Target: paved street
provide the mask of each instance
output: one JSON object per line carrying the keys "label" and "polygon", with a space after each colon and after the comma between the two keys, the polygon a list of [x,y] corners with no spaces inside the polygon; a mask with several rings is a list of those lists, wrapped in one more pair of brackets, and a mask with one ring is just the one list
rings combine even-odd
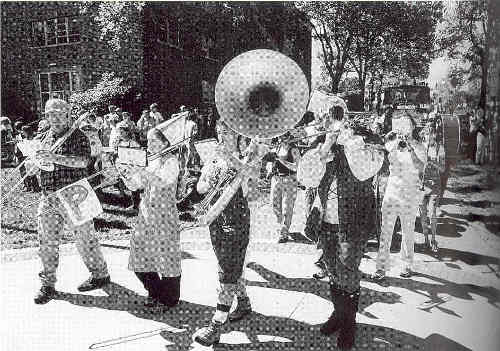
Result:
{"label": "paved street", "polygon": [[[193,331],[210,320],[215,307],[216,263],[205,229],[185,230],[182,236],[183,248],[181,305],[169,311],[149,310],[141,306],[146,293],[137,279],[126,267],[128,256],[128,241],[105,243],[104,253],[114,282],[106,289],[83,294],[77,292],[76,286],[88,276],[86,270],[72,245],[64,246],[59,271],[58,298],[42,306],[34,305],[32,298],[39,286],[36,278],[40,264],[33,249],[4,251],[2,257],[2,314],[4,318],[1,335],[1,350],[84,350],[88,349],[119,350],[200,350],[207,349],[191,341]],[[440,221],[440,256],[436,258],[421,251],[422,236],[417,234],[416,267],[419,274],[411,279],[400,279],[398,252],[392,252],[391,260],[394,266],[384,286],[363,280],[355,349],[362,350],[497,350],[500,343],[500,294],[499,263],[500,239],[491,226],[498,225],[498,221],[489,216],[498,211],[500,200],[497,192],[485,190],[464,194],[467,188],[467,175],[457,184],[450,184],[454,192],[445,193],[444,216]],[[289,350],[320,350],[335,349],[335,337],[324,337],[319,334],[319,325],[329,316],[331,309],[326,281],[317,281],[311,278],[317,253],[313,246],[295,235],[298,242],[277,245],[273,235],[271,207],[263,202],[253,207],[255,219],[245,275],[254,311],[250,318],[234,324],[224,332],[220,344],[213,349],[230,350],[270,350],[278,348]],[[304,222],[303,195],[300,191],[291,232],[302,232]],[[374,271],[376,243],[372,243],[360,266],[367,275]]]}

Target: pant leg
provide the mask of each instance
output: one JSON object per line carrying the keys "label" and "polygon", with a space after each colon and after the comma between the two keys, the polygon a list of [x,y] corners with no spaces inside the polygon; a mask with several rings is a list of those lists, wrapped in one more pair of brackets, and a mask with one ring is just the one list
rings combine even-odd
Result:
{"label": "pant leg", "polygon": [[271,190],[270,194],[271,198],[271,202],[273,207],[273,211],[276,217],[279,228],[281,228],[283,222],[282,201],[282,195],[283,189],[282,191],[283,186],[281,177],[273,176],[271,182]]}
{"label": "pant leg", "polygon": [[282,194],[284,207],[283,216],[284,216],[282,228],[282,232],[288,233],[292,222],[294,206],[297,195],[297,180],[293,177],[286,177],[284,181],[283,192]]}
{"label": "pant leg", "polygon": [[416,217],[416,210],[414,211],[408,211],[400,216],[402,233],[402,238],[400,255],[404,263],[404,269],[412,269],[413,262],[414,256],[414,246],[415,238],[414,225]]}
{"label": "pant leg", "polygon": [[149,296],[154,298],[158,298],[159,296],[160,286],[159,287],[160,278],[157,272],[134,272],[138,279],[141,281]]}
{"label": "pant leg", "polygon": [[399,203],[390,198],[386,197],[384,200],[382,207],[382,224],[380,242],[376,263],[376,269],[385,271],[388,270],[390,251],[394,228],[397,218],[399,214]]}
{"label": "pant leg", "polygon": [[426,194],[424,197],[422,202],[419,207],[420,216],[420,220],[423,233],[427,239],[429,233],[430,223],[430,217],[428,211],[429,211],[430,195],[431,194]]}
{"label": "pant leg", "polygon": [[62,204],[58,201],[60,212],[64,214],[64,220],[70,231],[73,231],[76,241],[76,247],[83,261],[93,278],[101,278],[108,277],[109,275],[104,257],[102,253],[98,239],[97,239],[94,226],[93,221],[89,221],[78,226],[73,226]]}
{"label": "pant leg", "polygon": [[64,227],[64,219],[54,206],[53,200],[45,197],[43,197],[39,205],[37,217],[38,227],[38,233],[39,247],[38,254],[42,263],[42,270],[39,274],[43,286],[55,286],[56,280],[56,273],[59,261],[59,246],[61,233]]}
{"label": "pant leg", "polygon": [[325,264],[326,270],[330,278],[331,279],[336,276],[336,270],[337,246],[338,238],[337,234],[338,230],[338,225],[330,224],[326,222],[322,222],[320,229],[320,240],[322,244],[323,248],[323,252],[322,259]]}
{"label": "pant leg", "polygon": [[219,282],[219,285],[217,289],[217,296],[218,294],[216,311],[212,319],[213,321],[223,325],[227,321],[229,312],[235,295],[236,288],[236,284],[224,283]]}
{"label": "pant leg", "polygon": [[[339,241],[337,245],[336,272],[336,282],[339,289],[345,292],[352,293],[358,291],[360,288],[360,284],[362,273],[359,269],[360,264],[367,245],[367,240],[362,240],[358,241],[349,241],[347,242],[349,246],[348,251],[347,258],[341,258],[340,255],[341,250],[340,248],[341,242]],[[349,239],[349,232],[348,237]]]}
{"label": "pant leg", "polygon": [[242,278],[240,278],[237,283],[235,291],[235,296],[236,294],[237,299],[241,300],[242,299],[248,299],[248,295],[247,292],[246,287]]}
{"label": "pant leg", "polygon": [[161,280],[161,290],[158,292],[159,294],[160,301],[167,306],[172,307],[178,304],[180,297],[180,284],[181,276],[177,276],[175,277],[163,277]]}

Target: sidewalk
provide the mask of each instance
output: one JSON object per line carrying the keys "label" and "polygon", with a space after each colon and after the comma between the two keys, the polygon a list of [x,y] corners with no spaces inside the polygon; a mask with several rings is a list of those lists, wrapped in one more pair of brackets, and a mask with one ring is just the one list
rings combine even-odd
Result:
{"label": "sidewalk", "polygon": [[[127,270],[128,241],[104,243],[103,251],[109,267],[113,283],[105,289],[82,294],[75,287],[89,276],[73,245],[64,246],[58,273],[58,298],[42,306],[33,304],[33,297],[39,286],[37,275],[41,265],[34,250],[2,251],[2,278],[1,310],[3,318],[0,346],[1,350],[76,351],[92,349],[113,350],[210,350],[191,341],[191,335],[210,320],[216,304],[217,266],[206,229],[195,229],[182,232],[183,261],[182,268],[181,304],[170,311],[163,312],[142,307],[146,292],[133,273]],[[500,297],[499,260],[500,238],[492,227],[497,223],[492,214],[500,204],[497,192],[483,191],[479,194],[465,194],[454,188],[454,192],[446,192],[443,207],[445,214],[440,220],[440,255],[436,258],[420,250],[423,237],[418,233],[415,263],[418,274],[410,279],[400,279],[398,253],[391,253],[392,269],[384,286],[363,279],[358,317],[358,326],[355,350],[414,350],[459,351],[463,350],[494,351],[500,349]],[[319,325],[327,319],[332,310],[326,281],[318,281],[311,278],[317,253],[313,245],[307,244],[305,240],[277,245],[272,226],[272,211],[267,203],[253,213],[252,235],[245,276],[254,312],[250,317],[232,325],[225,330],[217,350],[335,350],[335,336],[326,337],[319,334]],[[376,247],[371,244],[360,266],[364,273],[373,273],[375,266]],[[301,232],[303,228],[303,194],[300,192],[291,232]]]}
{"label": "sidewalk", "polygon": [[[191,341],[192,333],[209,320],[214,309],[216,298],[216,260],[211,250],[183,251],[182,303],[172,311],[151,313],[140,305],[144,301],[145,291],[132,273],[126,269],[128,254],[127,249],[103,248],[114,283],[107,288],[84,294],[77,293],[76,287],[88,274],[79,257],[72,254],[61,257],[57,288],[60,293],[57,299],[41,306],[34,304],[32,298],[39,286],[36,278],[40,263],[35,259],[7,262],[2,265],[3,282],[2,293],[2,350],[84,350],[101,346],[95,344],[118,338],[119,344],[101,348],[112,350],[204,350],[205,348]],[[463,278],[459,271],[447,270],[445,264],[438,264],[447,279],[424,273],[409,280],[399,278],[396,271],[388,278],[389,288],[366,281],[362,281],[362,295],[358,317],[357,350],[387,349],[392,350],[497,350],[500,341],[498,284],[493,287],[460,282]],[[247,350],[270,350],[280,347],[289,350],[321,350],[334,349],[335,337],[324,337],[319,334],[319,325],[329,316],[332,307],[328,297],[327,282],[309,278],[313,272],[313,254],[265,253],[254,251],[249,252],[245,274],[251,299],[255,313],[249,319],[239,322],[226,331],[216,349]],[[374,267],[374,260],[364,258],[362,264],[363,271],[370,272]],[[130,337],[145,332],[151,333]]]}

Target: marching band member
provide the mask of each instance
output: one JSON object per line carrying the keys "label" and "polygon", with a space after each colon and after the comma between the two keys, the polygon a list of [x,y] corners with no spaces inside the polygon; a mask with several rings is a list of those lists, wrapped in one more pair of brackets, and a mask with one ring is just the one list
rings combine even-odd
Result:
{"label": "marching band member", "polygon": [[[318,188],[322,209],[320,219],[319,234],[322,239],[324,260],[330,280],[330,289],[334,310],[328,321],[321,326],[321,333],[328,335],[340,330],[336,345],[341,349],[351,349],[354,343],[361,274],[359,267],[369,236],[374,230],[376,221],[375,208],[375,198],[372,187],[372,179],[382,166],[384,155],[374,147],[368,147],[361,136],[354,136],[351,130],[336,131],[326,134],[325,141],[320,149],[321,160],[326,163],[326,170]],[[344,111],[339,105],[332,108],[334,119],[339,123],[343,119]],[[331,130],[332,120],[330,116],[325,116],[325,130]]]}
{"label": "marching band member", "polygon": [[[72,225],[64,206],[54,193],[60,189],[87,176],[87,168],[91,152],[89,139],[77,128],[62,144],[55,152],[43,150],[38,152],[36,158],[41,163],[52,163],[55,167],[53,171],[40,170],[40,184],[43,194],[38,209],[39,254],[44,269],[39,274],[42,283],[42,287],[34,299],[35,304],[44,304],[50,301],[55,295],[56,272],[59,261],[59,240],[65,225],[69,227],[75,234],[77,248],[86,266],[91,273],[91,277],[78,287],[78,291],[89,291],[103,287],[110,282],[108,270],[97,239],[92,221],[88,221],[81,225],[77,226]],[[65,101],[58,99],[49,99],[45,106],[45,115],[50,126],[45,143],[50,147],[63,135],[69,130],[70,107]],[[29,169],[35,167],[29,160],[27,167]]]}
{"label": "marching band member", "polygon": [[[209,325],[198,330],[194,335],[194,340],[203,345],[209,346],[219,341],[222,327],[228,320],[231,322],[239,320],[251,312],[250,301],[242,281],[242,277],[247,246],[249,242],[250,222],[250,212],[247,200],[243,195],[241,186],[219,216],[209,227],[211,241],[218,261],[219,269],[218,273],[219,277],[218,298],[216,311]],[[237,135],[229,129],[222,120],[218,120],[217,129],[219,144],[218,154],[213,161],[203,166],[201,176],[197,185],[197,189],[200,194],[206,193],[213,189],[221,179],[238,170],[242,165],[238,159],[237,142]],[[229,311],[235,295],[237,299],[237,308],[229,315]]]}
{"label": "marching band member", "polygon": [[273,205],[273,210],[277,220],[279,236],[278,243],[284,243],[288,241],[289,233],[289,229],[292,221],[294,205],[296,200],[298,183],[296,175],[297,165],[300,159],[300,153],[297,147],[290,141],[294,136],[288,132],[278,139],[279,144],[272,170],[271,187],[271,201]]}
{"label": "marching band member", "polygon": [[415,233],[414,228],[417,211],[421,202],[420,189],[420,175],[424,169],[425,150],[418,139],[418,135],[415,131],[415,122],[407,116],[393,116],[393,130],[386,136],[390,140],[386,144],[386,148],[389,152],[389,165],[390,171],[382,206],[382,224],[380,242],[376,265],[376,273],[371,277],[375,280],[383,279],[388,268],[389,255],[395,222],[399,216],[401,223],[402,234],[401,257],[405,263],[400,277],[409,278],[412,274],[411,268],[413,261]]}
{"label": "marching band member", "polygon": [[[135,272],[149,294],[145,306],[152,307],[160,304],[172,307],[178,303],[180,295],[181,263],[179,219],[176,205],[176,193],[179,164],[175,155],[169,154],[152,161],[145,169],[132,166],[119,165],[119,169],[128,188],[132,190],[144,189],[139,214],[131,240],[131,247],[129,259],[129,269]],[[148,152],[155,154],[171,145],[162,132],[153,127],[148,133]]]}

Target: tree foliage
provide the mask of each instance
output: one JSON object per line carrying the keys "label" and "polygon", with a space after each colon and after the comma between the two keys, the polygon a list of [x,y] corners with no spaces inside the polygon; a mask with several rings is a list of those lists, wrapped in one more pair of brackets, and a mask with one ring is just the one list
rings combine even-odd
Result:
{"label": "tree foliage", "polygon": [[478,105],[484,108],[486,104],[489,67],[491,63],[489,60],[491,49],[495,39],[495,25],[498,25],[499,8],[499,4],[497,0],[474,0],[457,2],[454,7],[450,7],[444,22],[443,27],[439,34],[439,42],[440,48],[446,52],[449,58],[458,60],[462,65],[461,74],[467,76],[469,82],[479,77],[480,83],[480,93]]}
{"label": "tree foliage", "polygon": [[105,110],[108,105],[112,103],[117,103],[122,100],[131,91],[132,87],[124,84],[123,85],[124,79],[120,77],[116,77],[115,73],[105,73],[95,87],[89,89],[85,91],[72,94],[69,99],[70,103],[79,105],[86,109],[96,108],[99,110]]}
{"label": "tree foliage", "polygon": [[119,50],[133,35],[134,29],[138,23],[141,23],[141,18],[145,2],[135,1],[85,1],[80,3],[80,10],[83,14],[90,13],[94,15],[93,19],[100,31],[100,39],[109,43],[110,47],[114,50]]}
{"label": "tree foliage", "polygon": [[377,79],[382,82],[384,76],[391,75],[407,76],[413,78],[422,78],[428,74],[428,67],[433,57],[434,31],[441,16],[442,4],[430,2],[303,2],[297,5],[303,11],[309,15],[314,26],[313,35],[321,44],[325,67],[331,79],[331,90],[336,93],[343,75],[351,69],[357,73],[359,81],[359,88],[363,93],[368,79]]}

